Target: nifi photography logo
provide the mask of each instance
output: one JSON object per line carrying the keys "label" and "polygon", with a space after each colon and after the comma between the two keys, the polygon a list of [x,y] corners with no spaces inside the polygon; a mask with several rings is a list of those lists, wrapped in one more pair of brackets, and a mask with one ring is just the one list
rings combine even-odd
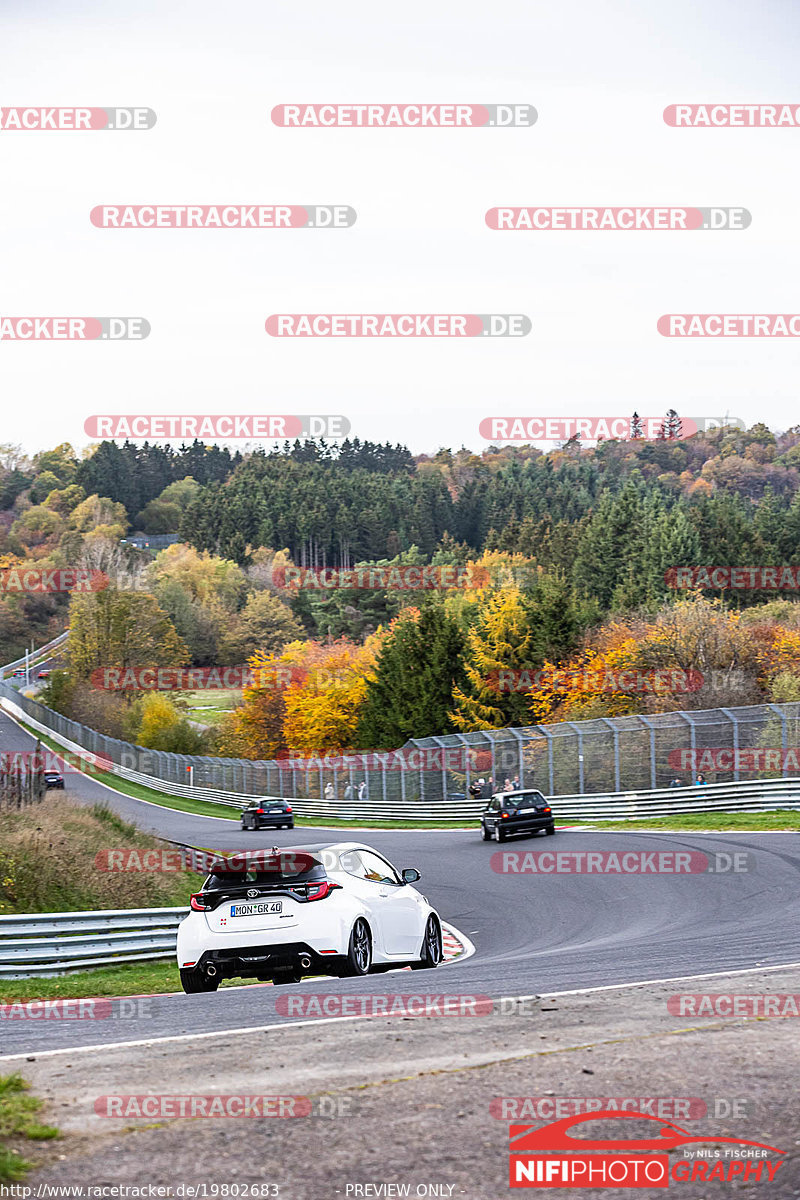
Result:
{"label": "nifi photography logo", "polygon": [[[738,1182],[744,1184],[772,1182],[784,1161],[774,1161],[771,1157],[785,1152],[763,1143],[711,1134],[693,1134],[674,1124],[636,1112],[609,1110],[571,1116],[539,1127],[520,1124],[510,1124],[510,1188],[665,1188],[674,1183]],[[618,1121],[642,1122],[642,1136],[595,1138],[570,1131],[586,1123]],[[668,1152],[683,1149],[683,1156],[670,1163]]]}

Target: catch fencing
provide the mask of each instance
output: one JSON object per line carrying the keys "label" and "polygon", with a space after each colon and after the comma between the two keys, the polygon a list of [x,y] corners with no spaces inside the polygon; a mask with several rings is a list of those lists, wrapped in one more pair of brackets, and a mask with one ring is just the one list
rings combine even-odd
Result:
{"label": "catch fencing", "polygon": [[[372,804],[429,808],[443,803],[470,806],[470,788],[483,782],[482,797],[509,784],[514,787],[536,787],[551,796],[591,795],[664,788],[677,776],[683,784],[690,784],[697,769],[703,769],[709,782],[738,782],[744,778],[800,777],[800,702],[616,717],[414,739],[397,751],[312,758],[289,758],[265,761],[186,755],[150,750],[111,738],[44,707],[1,682],[0,696],[17,706],[31,723],[138,776],[145,776],[163,791],[173,785],[211,793],[331,801],[363,814]],[[773,750],[773,763],[749,773],[736,766],[744,751]],[[731,751],[729,768],[722,770],[720,751]],[[715,751],[706,768],[702,767],[704,751]]]}
{"label": "catch fencing", "polygon": [[20,755],[4,751],[0,752],[0,811],[18,810],[40,802],[46,791],[44,758],[41,743],[37,741],[32,755]]}
{"label": "catch fencing", "polygon": [[[397,774],[388,768],[370,773],[387,786],[385,795],[379,785],[363,799],[341,799],[341,789],[331,799],[325,796],[326,777],[336,779],[337,768],[314,767],[303,760],[292,768],[283,764],[251,763],[246,760],[206,760],[143,750],[125,743],[119,743],[121,762],[108,758],[100,764],[112,775],[178,797],[209,801],[241,811],[251,799],[288,798],[296,815],[316,818],[461,822],[477,819],[487,799],[442,792],[444,785],[439,771],[423,773],[420,789],[429,793],[422,801],[407,782],[405,800],[392,799],[387,778]],[[784,778],[777,772],[761,772],[759,777],[700,786],[642,788],[589,793],[557,793],[534,772],[523,772],[524,786],[536,786],[552,797],[556,820],[632,819],[692,812],[747,811],[800,808],[800,777]],[[87,750],[99,753],[83,743],[74,741],[37,717],[66,724],[70,732],[84,728],[15,693],[6,696],[0,683],[0,702],[7,710],[75,755]],[[188,784],[124,765],[127,760],[150,766],[150,755],[156,763],[163,758],[199,763],[229,763],[242,774],[234,775],[229,788],[212,787],[200,782],[193,766]],[[787,739],[793,735],[794,724],[800,717],[783,712],[783,722],[774,717]],[[698,755],[709,744],[707,735],[705,741],[696,736],[694,750]],[[103,738],[100,753],[108,753],[110,740]],[[273,788],[269,790],[270,769],[286,773],[271,777]],[[799,709],[800,705],[782,705],[774,709]],[[438,795],[433,787],[437,779],[441,783]],[[88,769],[97,771],[97,762],[91,762]],[[708,714],[694,712],[695,719]],[[738,749],[748,748],[742,739]],[[355,767],[345,778],[355,776]],[[254,790],[260,782],[264,790]],[[680,753],[690,753],[682,746]]]}

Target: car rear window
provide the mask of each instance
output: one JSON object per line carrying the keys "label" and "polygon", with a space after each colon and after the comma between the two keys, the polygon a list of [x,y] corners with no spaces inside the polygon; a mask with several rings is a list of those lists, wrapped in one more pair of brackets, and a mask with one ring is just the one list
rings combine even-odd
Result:
{"label": "car rear window", "polygon": [[282,856],[281,869],[274,870],[254,868],[248,869],[246,859],[243,863],[242,870],[216,871],[209,875],[204,886],[204,891],[217,891],[244,886],[259,885],[263,886],[319,881],[327,879],[325,867],[321,862],[312,859],[309,866],[309,855],[297,856],[297,862],[292,861],[294,856],[288,854]]}
{"label": "car rear window", "polygon": [[545,806],[546,802],[544,796],[540,793],[534,792],[508,796],[506,802],[508,806],[517,809],[524,809]]}

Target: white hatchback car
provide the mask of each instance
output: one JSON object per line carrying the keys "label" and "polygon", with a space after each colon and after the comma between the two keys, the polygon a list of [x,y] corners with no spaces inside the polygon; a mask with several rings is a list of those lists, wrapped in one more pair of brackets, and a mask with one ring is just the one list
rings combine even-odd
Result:
{"label": "white hatchback car", "polygon": [[215,863],[200,892],[191,897],[191,910],[178,929],[177,956],[182,986],[186,993],[215,991],[223,978],[248,977],[280,983],[297,982],[306,974],[358,976],[408,965],[416,969],[435,968],[442,960],[442,929],[438,914],[413,885],[421,876],[413,867],[400,871],[370,847],[352,842],[248,852]]}

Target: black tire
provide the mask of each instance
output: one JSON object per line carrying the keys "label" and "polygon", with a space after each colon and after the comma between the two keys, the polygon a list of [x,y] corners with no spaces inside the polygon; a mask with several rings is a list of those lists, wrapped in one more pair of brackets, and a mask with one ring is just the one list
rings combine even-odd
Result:
{"label": "black tire", "polygon": [[556,831],[554,825],[550,825],[546,827],[546,835],[554,835]]}
{"label": "black tire", "polygon": [[372,963],[372,947],[371,934],[368,924],[363,918],[359,917],[355,922],[350,936],[347,953],[341,971],[341,976],[364,976],[368,974]]}
{"label": "black tire", "polygon": [[506,838],[506,831],[498,824],[496,827],[497,842],[505,842]]}
{"label": "black tire", "polygon": [[273,978],[273,982],[275,985],[284,984],[295,984],[300,982],[303,976],[298,972],[291,971],[281,972],[281,973]]}
{"label": "black tire", "polygon": [[240,823],[240,824],[242,831],[243,831],[247,830],[248,826],[246,825],[245,818],[242,816]]}
{"label": "black tire", "polygon": [[487,830],[484,824],[482,822],[481,827],[482,840],[491,840],[491,834]]}
{"label": "black tire", "polygon": [[437,919],[432,914],[428,919],[423,942],[422,952],[420,960],[411,964],[413,970],[434,969],[441,963],[443,955],[441,928]]}
{"label": "black tire", "polygon": [[183,991],[188,994],[216,991],[219,986],[220,976],[209,977],[202,970],[195,968],[189,969],[180,969],[179,973]]}

